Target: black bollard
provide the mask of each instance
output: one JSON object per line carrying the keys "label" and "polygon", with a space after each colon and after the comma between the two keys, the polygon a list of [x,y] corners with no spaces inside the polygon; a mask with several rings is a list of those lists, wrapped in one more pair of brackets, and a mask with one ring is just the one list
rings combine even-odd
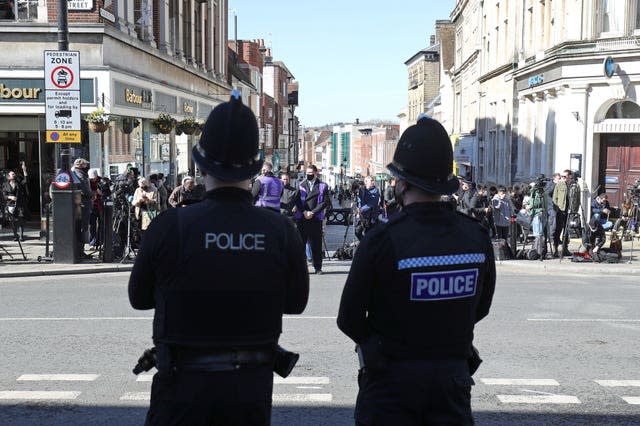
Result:
{"label": "black bollard", "polygon": [[81,192],[72,190],[62,190],[52,189],[53,211],[53,241],[54,263],[59,263],[74,264],[79,262],[80,247],[78,243],[78,231],[80,226],[81,216]]}

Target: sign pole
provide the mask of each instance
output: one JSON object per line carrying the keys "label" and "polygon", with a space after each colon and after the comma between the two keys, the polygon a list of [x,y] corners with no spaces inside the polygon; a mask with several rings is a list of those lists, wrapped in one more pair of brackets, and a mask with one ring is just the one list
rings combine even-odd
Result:
{"label": "sign pole", "polygon": [[[58,51],[69,51],[68,17],[68,2],[65,0],[58,0],[57,4],[58,26]],[[59,144],[56,144],[57,152],[56,158],[58,162],[56,170],[70,171],[70,148],[68,143],[64,143],[58,148]]]}

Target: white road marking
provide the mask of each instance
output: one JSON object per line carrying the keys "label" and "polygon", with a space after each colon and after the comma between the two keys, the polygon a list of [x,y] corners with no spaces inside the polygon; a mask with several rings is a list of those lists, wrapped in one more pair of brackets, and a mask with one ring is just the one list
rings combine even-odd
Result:
{"label": "white road marking", "polygon": [[296,386],[296,389],[322,389],[322,386]]}
{"label": "white road marking", "polygon": [[593,380],[598,384],[605,387],[640,387],[640,380]]}
{"label": "white road marking", "polygon": [[272,402],[332,402],[332,394],[273,394]]}
{"label": "white road marking", "polygon": [[77,391],[0,391],[0,400],[68,400],[77,398],[81,392]]}
{"label": "white road marking", "polygon": [[568,395],[497,395],[497,398],[503,403],[512,403],[535,404],[580,404],[581,402],[577,397]]}
{"label": "white road marking", "polygon": [[[153,320],[153,317],[0,317],[0,321],[118,321],[141,320]],[[320,319],[326,319],[333,320],[337,319],[337,316],[312,316],[284,315],[283,319],[309,319],[313,320]]]}
{"label": "white road marking", "polygon": [[529,386],[559,386],[559,384],[556,380],[550,379],[512,379],[490,378],[481,378],[480,380],[487,385],[506,385]]}
{"label": "white road marking", "polygon": [[602,319],[594,318],[596,319],[582,318],[567,318],[563,319],[559,318],[530,318],[526,321],[550,322],[640,322],[640,319]]}
{"label": "white road marking", "polygon": [[132,320],[152,320],[154,317],[1,317],[0,321],[91,321]]}
{"label": "white road marking", "polygon": [[136,379],[137,382],[151,382],[153,379],[154,374],[145,374],[143,375],[139,375]]}
{"label": "white road marking", "polygon": [[295,315],[291,316],[287,315],[284,315],[283,318],[286,319],[331,319],[333,320],[337,319],[337,316],[299,316]]}
{"label": "white road marking", "polygon": [[274,377],[274,384],[304,385],[318,385],[329,384],[330,382],[329,377],[305,377],[301,376],[297,377],[292,377],[283,378],[279,377]]}
{"label": "white road marking", "polygon": [[24,374],[18,377],[17,381],[95,381],[101,374]]}
{"label": "white road marking", "polygon": [[149,401],[150,399],[150,392],[128,392],[119,398],[121,400],[126,400],[145,401]]}
{"label": "white road marking", "polygon": [[627,397],[623,396],[622,399],[629,404],[634,405],[640,405],[640,397]]}

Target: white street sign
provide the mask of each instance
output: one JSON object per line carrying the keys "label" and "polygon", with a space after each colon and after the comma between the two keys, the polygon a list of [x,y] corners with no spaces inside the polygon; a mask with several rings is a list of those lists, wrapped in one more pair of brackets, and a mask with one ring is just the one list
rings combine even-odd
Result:
{"label": "white street sign", "polygon": [[45,92],[46,98],[46,130],[81,130],[81,125],[80,96],[80,91],[64,91],[48,90]]}
{"label": "white street sign", "polygon": [[78,51],[45,51],[44,61],[45,59],[45,90],[57,90],[80,91],[80,56]]}

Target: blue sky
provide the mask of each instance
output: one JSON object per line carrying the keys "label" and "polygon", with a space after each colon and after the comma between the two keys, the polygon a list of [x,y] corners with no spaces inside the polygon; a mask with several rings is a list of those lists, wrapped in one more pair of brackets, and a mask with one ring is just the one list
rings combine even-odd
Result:
{"label": "blue sky", "polygon": [[[229,10],[236,10],[239,39],[270,39],[273,59],[284,62],[299,83],[299,107],[295,110],[303,126],[310,127],[335,122],[354,122],[357,117],[362,121],[373,119],[397,120],[397,115],[407,102],[407,74],[404,62],[429,44],[429,36],[435,33],[435,19],[448,19],[455,6],[455,0],[397,0],[392,2],[379,0],[328,0],[320,1],[298,0],[228,0]],[[234,38],[233,11],[229,15],[229,40]]]}

